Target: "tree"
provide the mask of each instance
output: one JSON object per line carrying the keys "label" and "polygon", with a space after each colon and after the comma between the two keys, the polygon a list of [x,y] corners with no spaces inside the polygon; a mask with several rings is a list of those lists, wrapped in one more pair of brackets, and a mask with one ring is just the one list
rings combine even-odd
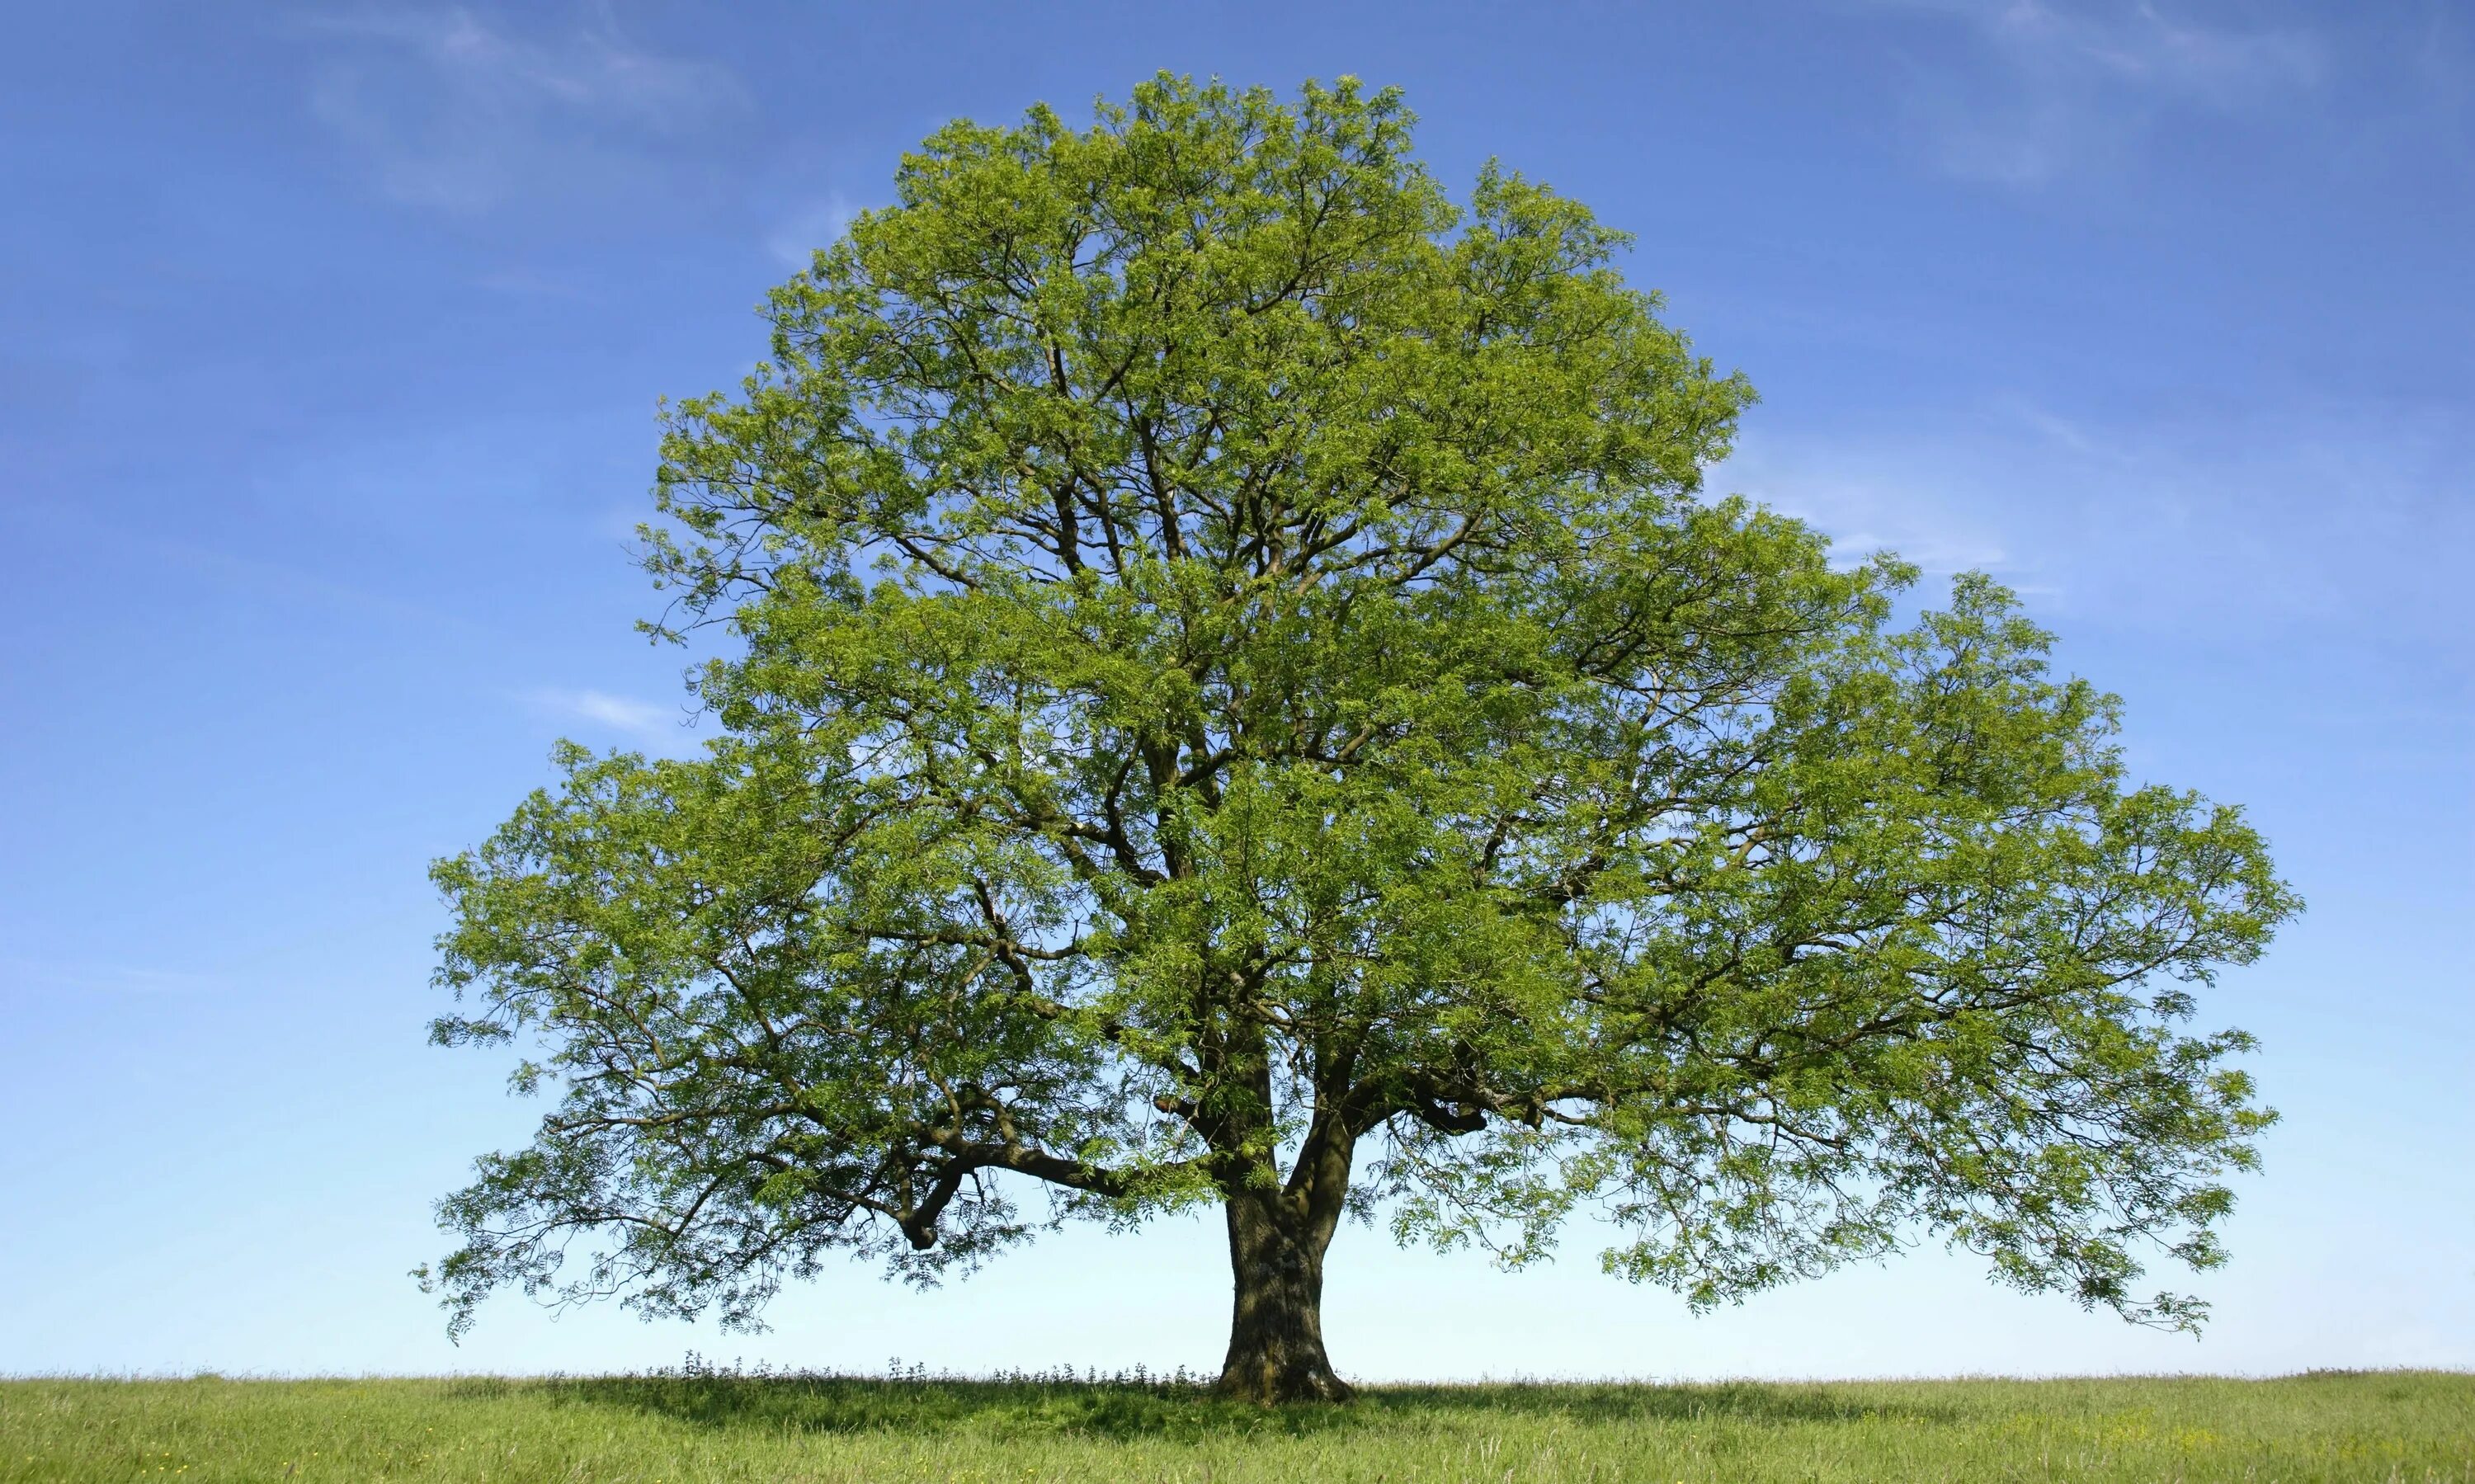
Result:
{"label": "tree", "polygon": [[1323,1258],[1344,1213],[1386,1214],[1397,1235],[1531,1260],[1585,1203],[1625,1233],[1605,1266],[1712,1304],[1933,1235],[1987,1254],[1999,1280],[2188,1328],[2203,1304],[2133,1290],[2152,1248],[2204,1268],[2260,1128],[2238,1031],[2187,1034],[2192,982],[2252,958],[2297,905],[2236,810],[2125,779],[2113,697],[2048,670],[2046,637],[1986,577],[1961,577],[1943,611],[1894,615],[1916,572],[1888,555],[1840,566],[1809,526],[1700,489],[1752,393],[1711,368],[1609,264],[1625,238],[1547,187],[1489,166],[1460,211],[1410,156],[1410,117],[1395,92],[1308,85],[1294,101],[1161,77],[1078,133],[1043,107],[1011,130],[956,122],[902,161],[896,195],[771,296],[772,354],[743,386],[669,410],[648,565],[675,598],[657,633],[714,627],[722,656],[693,672],[721,735],[691,762],[561,750],[562,782],[435,875],[455,912],[439,977],[467,1006],[433,1028],[441,1043],[525,1041],[517,1087],[560,1089],[536,1139],[440,1204],[463,1245],[432,1275],[460,1328],[495,1286],[750,1324],[781,1282],[852,1252],[925,1282],[1058,1221],[1221,1207],[1235,1279],[1224,1390],[1260,1400],[1346,1397],[1319,1332]]}

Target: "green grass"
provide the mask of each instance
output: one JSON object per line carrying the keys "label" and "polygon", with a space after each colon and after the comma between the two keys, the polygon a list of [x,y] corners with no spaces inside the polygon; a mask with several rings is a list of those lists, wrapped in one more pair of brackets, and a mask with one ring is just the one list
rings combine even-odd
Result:
{"label": "green grass", "polygon": [[955,1481],[1105,1480],[1263,1481],[1788,1480],[2475,1481],[2475,1375],[2389,1372],[2252,1380],[2157,1378],[1681,1385],[1509,1385],[1376,1388],[1349,1408],[1245,1409],[1174,1388],[1101,1382],[886,1380],[700,1375],[564,1379],[168,1380],[22,1379],[0,1383],[0,1480],[232,1480]]}

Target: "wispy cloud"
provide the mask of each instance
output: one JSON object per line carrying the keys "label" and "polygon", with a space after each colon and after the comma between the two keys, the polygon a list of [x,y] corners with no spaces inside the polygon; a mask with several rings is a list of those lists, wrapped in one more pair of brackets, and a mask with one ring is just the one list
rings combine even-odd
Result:
{"label": "wispy cloud", "polygon": [[1815,523],[1850,557],[1886,545],[1936,574],[1970,567],[1988,571],[2080,625],[2244,642],[2300,633],[2345,634],[2393,652],[2454,653],[2475,620],[2475,593],[2455,569],[2475,535],[2475,507],[2463,498],[2461,471],[2475,451],[2447,417],[2397,409],[2291,406],[2217,426],[2099,425],[2013,400],[1938,418],[1930,436],[1751,440],[1717,481]]}
{"label": "wispy cloud", "polygon": [[374,9],[313,19],[301,28],[330,50],[311,80],[310,108],[373,171],[381,190],[406,204],[458,212],[480,211],[521,195],[565,194],[647,175],[682,147],[748,108],[746,91],[731,71],[713,61],[663,55],[631,43],[606,10],[590,12],[580,24],[556,34],[523,35],[462,8],[439,10]]}
{"label": "wispy cloud", "polygon": [[676,744],[686,737],[689,718],[677,705],[662,705],[595,690],[548,688],[534,691],[525,698],[536,709],[565,720],[585,722],[602,730],[620,733],[650,742]]}
{"label": "wispy cloud", "polygon": [[1718,484],[1809,523],[1831,538],[1835,564],[1853,567],[1880,551],[1893,551],[1935,577],[1976,570],[2011,577],[2020,575],[1995,521],[1947,497],[1940,481],[1923,485],[1899,460],[1884,457],[1876,450],[1831,447],[1819,449],[1750,436],[1719,475]]}
{"label": "wispy cloud", "polygon": [[837,191],[789,215],[766,237],[765,246],[770,255],[787,267],[806,269],[817,250],[829,245],[845,231],[861,208]]}
{"label": "wispy cloud", "polygon": [[2324,49],[2316,36],[2300,29],[2214,25],[2151,3],[2051,3],[2047,0],[1865,0],[1866,9],[1934,18],[1961,29],[1993,64],[1980,76],[1920,68],[1907,99],[1938,165],[1955,175],[2016,186],[2034,185],[2120,156],[2170,109],[2193,109],[2227,114],[2260,107],[2318,84],[2324,68]]}

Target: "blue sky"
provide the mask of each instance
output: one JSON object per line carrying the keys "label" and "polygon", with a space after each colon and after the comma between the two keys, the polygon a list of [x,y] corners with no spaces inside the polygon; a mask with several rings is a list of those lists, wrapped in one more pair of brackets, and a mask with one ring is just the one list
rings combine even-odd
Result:
{"label": "blue sky", "polygon": [[1346,72],[1409,90],[1427,160],[1458,185],[1490,155],[1580,197],[1640,239],[1627,265],[1710,355],[1762,388],[1737,454],[1712,480],[1947,573],[1989,569],[2062,634],[2062,662],[2126,696],[2135,772],[2247,804],[2312,908],[2261,965],[2226,976],[2202,1011],[2263,1036],[2253,1069],[2285,1117],[2242,1193],[2211,1333],[2195,1345],[1988,1286],[1975,1265],[1930,1251],[1695,1319],[1672,1296],[1599,1277],[1584,1230],[1554,1268],[1512,1277],[1344,1229],[1326,1324],[1337,1365],[1356,1375],[1841,1375],[2475,1364],[2475,1022],[2465,944],[2475,805],[2475,17],[2444,3],[2214,7],[1921,0],[1728,6],[16,6],[0,70],[0,538],[12,556],[0,696],[0,1371],[568,1371],[672,1363],[687,1349],[807,1365],[1217,1364],[1228,1302],[1217,1225],[1174,1221],[1131,1239],[1069,1232],[925,1297],[851,1267],[783,1298],[767,1337],[496,1302],[459,1350],[404,1273],[442,1250],[427,1208],[482,1150],[520,1142],[538,1109],[504,1098],[490,1057],[428,1048],[429,941],[445,921],[423,868],[481,837],[546,771],[551,741],[688,749],[678,659],[629,631],[656,601],[625,553],[651,477],[654,400],[732,383],[763,348],[754,303],[854,209],[885,199],[895,156],[952,115],[1005,120],[1039,99],[1074,112],[1161,68],[1280,85]]}

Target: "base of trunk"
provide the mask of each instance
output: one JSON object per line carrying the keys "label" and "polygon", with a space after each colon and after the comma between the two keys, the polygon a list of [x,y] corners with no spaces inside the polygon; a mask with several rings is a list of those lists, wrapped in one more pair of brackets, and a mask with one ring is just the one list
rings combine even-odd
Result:
{"label": "base of trunk", "polygon": [[1214,1389],[1219,1396],[1262,1405],[1294,1402],[1346,1402],[1356,1396],[1355,1390],[1333,1372],[1318,1344],[1311,1355],[1265,1355],[1231,1356]]}
{"label": "base of trunk", "polygon": [[1279,1202],[1250,1195],[1232,1199],[1227,1208],[1235,1287],[1230,1345],[1216,1390],[1220,1395],[1260,1404],[1348,1401],[1355,1392],[1334,1373],[1326,1354],[1320,1326],[1323,1256],[1332,1225],[1285,1219]]}

